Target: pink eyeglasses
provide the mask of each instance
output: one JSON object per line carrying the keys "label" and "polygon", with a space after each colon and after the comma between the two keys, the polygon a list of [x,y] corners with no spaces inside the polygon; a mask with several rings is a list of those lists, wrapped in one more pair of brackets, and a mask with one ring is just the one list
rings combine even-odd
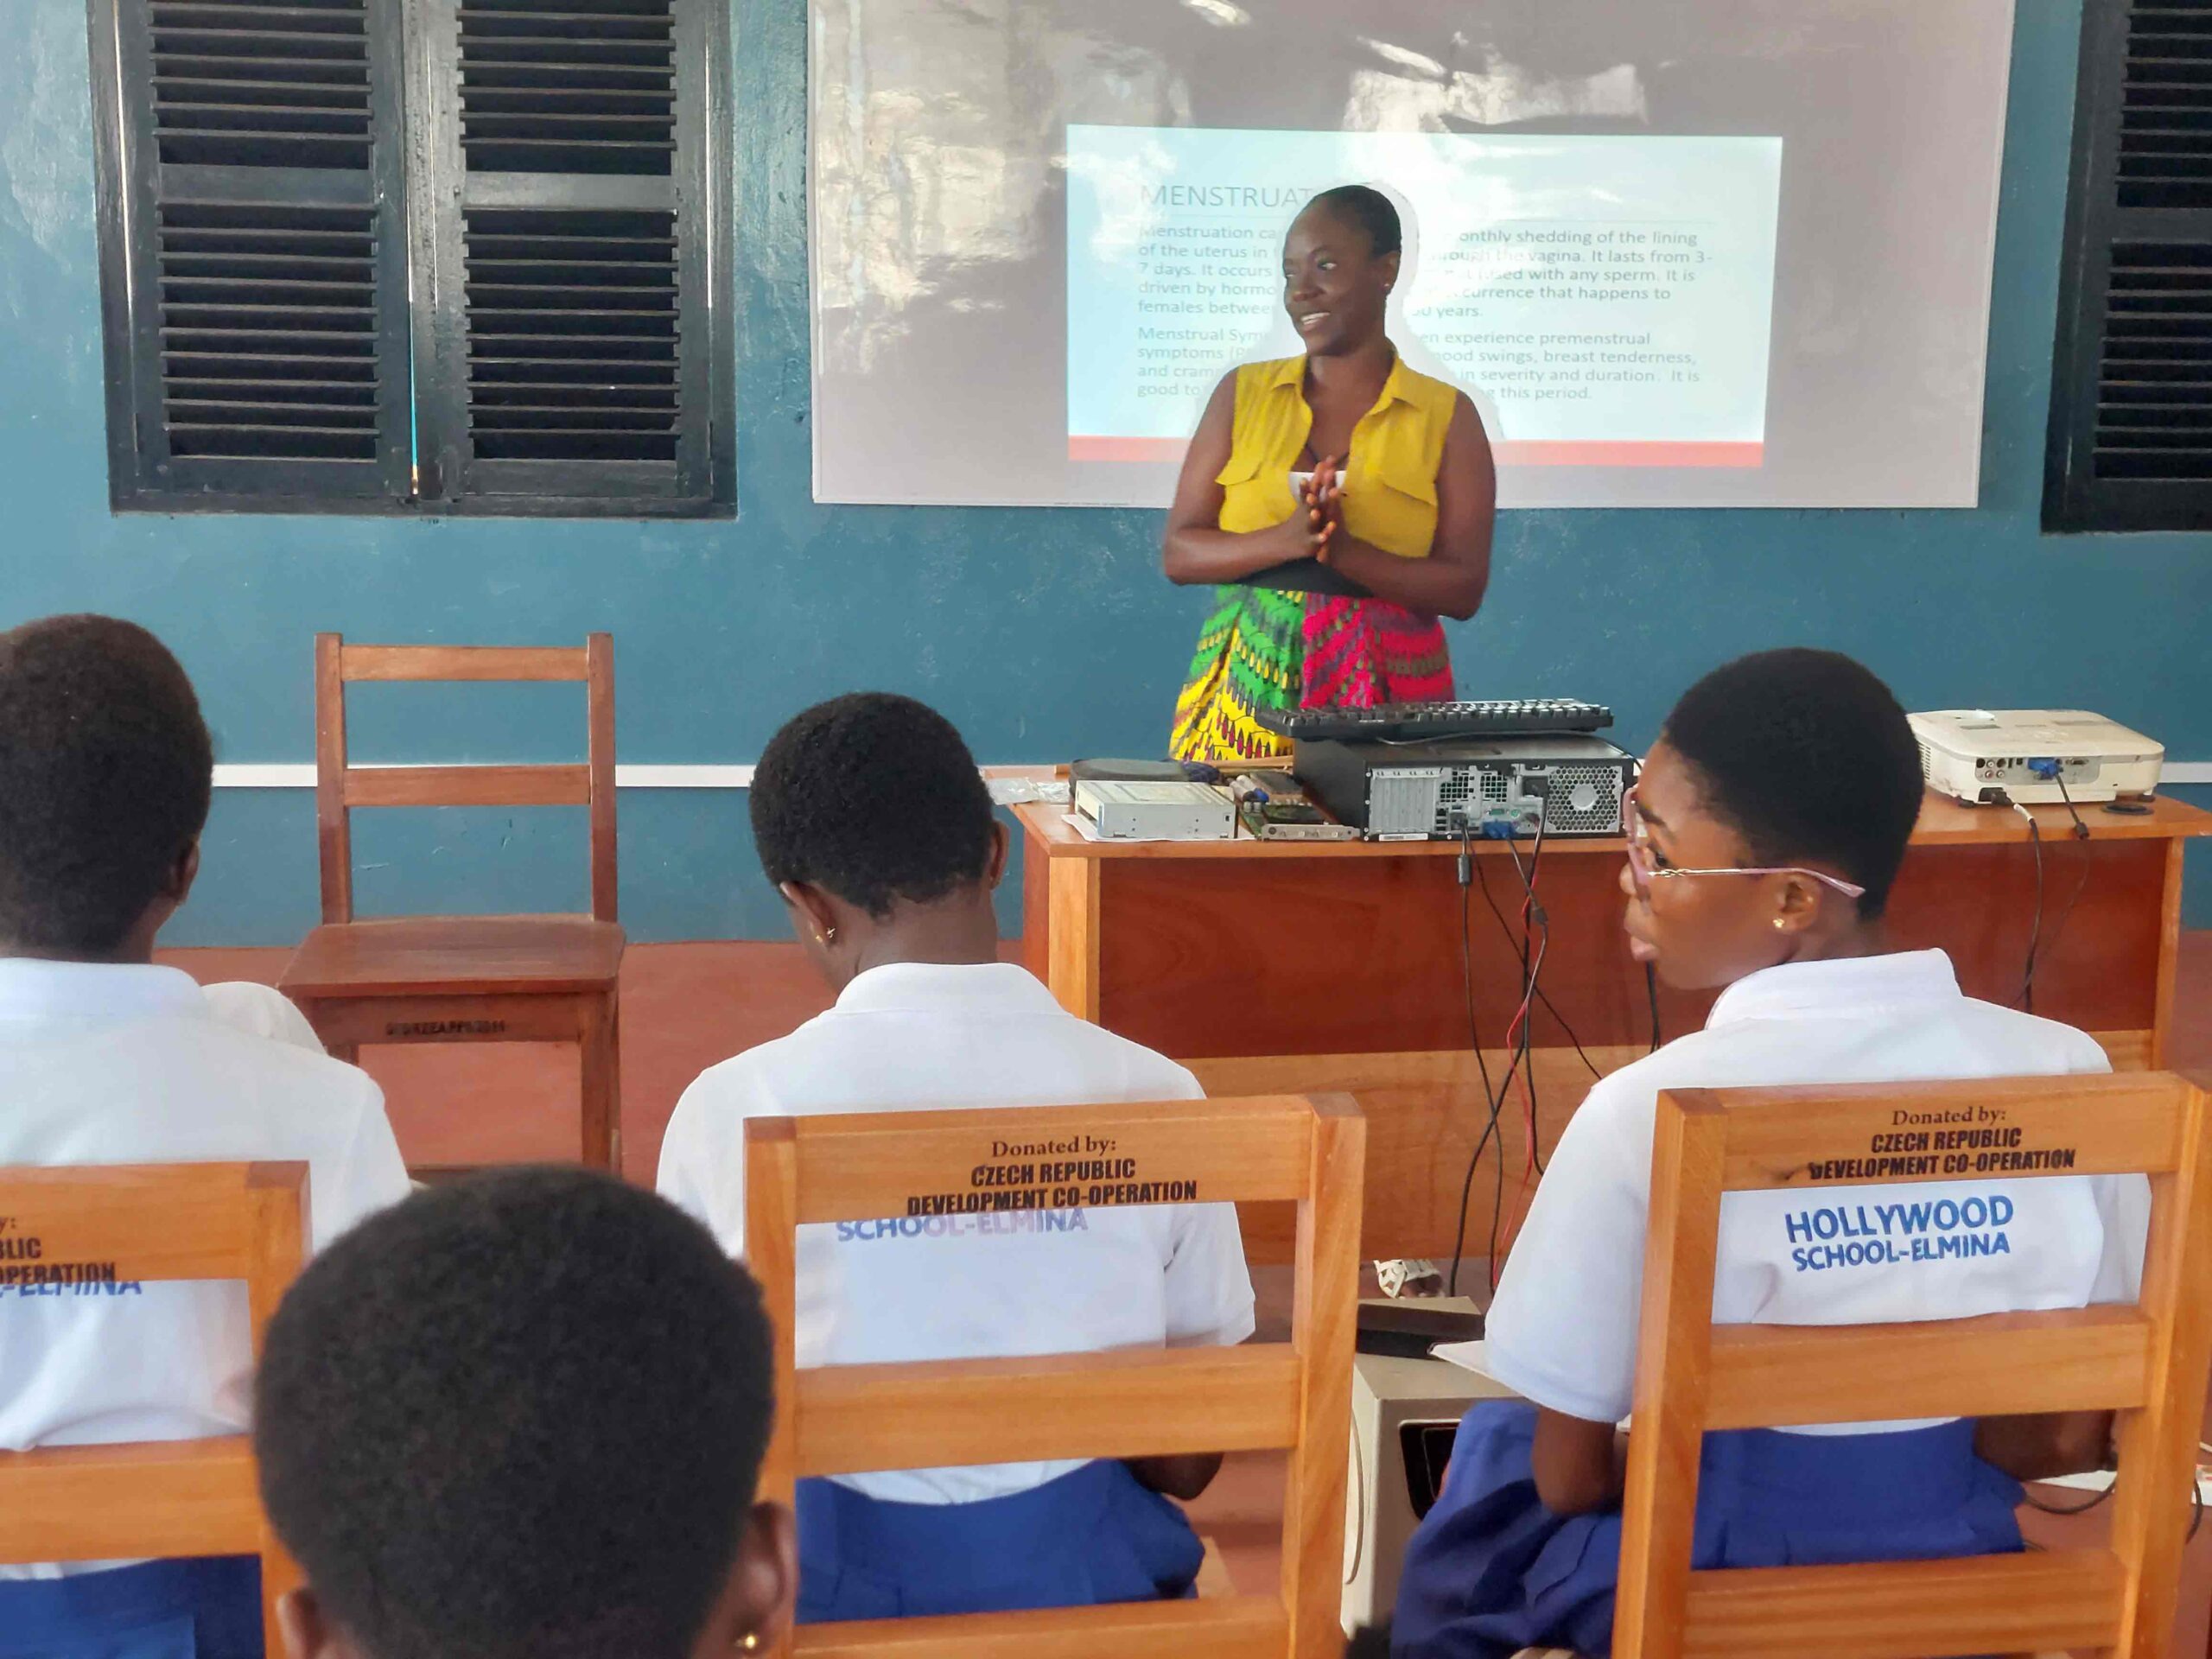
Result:
{"label": "pink eyeglasses", "polygon": [[1654,879],[1724,875],[1754,876],[1793,874],[1812,879],[1853,899],[1864,896],[1865,887],[1823,873],[1800,867],[1732,868],[1708,869],[1654,867],[1647,830],[1637,804],[1634,787],[1624,792],[1622,803],[1622,828],[1631,879],[1639,897],[1648,900]]}

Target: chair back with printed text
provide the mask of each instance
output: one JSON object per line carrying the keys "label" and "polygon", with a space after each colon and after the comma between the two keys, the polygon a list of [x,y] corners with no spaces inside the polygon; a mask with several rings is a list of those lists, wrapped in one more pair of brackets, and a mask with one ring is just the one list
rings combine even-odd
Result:
{"label": "chair back with printed text", "polygon": [[[17,1243],[0,1272],[15,1284],[61,1285],[240,1280],[247,1291],[253,1355],[257,1362],[268,1319],[304,1262],[307,1234],[307,1166],[298,1161],[118,1166],[0,1167],[0,1237]],[[269,1654],[282,1654],[273,1607],[300,1575],[270,1530],[260,1503],[250,1438],[243,1434],[196,1440],[60,1446],[0,1454],[0,1562],[73,1561],[256,1554],[261,1557],[264,1635]]]}
{"label": "chair back with printed text", "polygon": [[[798,1478],[1005,1462],[1287,1449],[1281,1578],[1275,1594],[801,1627],[789,1649],[811,1659],[893,1656],[899,1659],[1205,1654],[1220,1659],[1333,1659],[1342,1648],[1339,1611],[1365,1124],[1348,1096],[1288,1096],[750,1120],[746,1138],[746,1259],[762,1287],[777,1340],[777,1417],[760,1495],[790,1503]],[[1288,1344],[795,1369],[795,1244],[799,1225],[918,1213],[938,1195],[969,1192],[996,1142],[1067,1138],[1072,1128],[1108,1141],[1150,1202],[1294,1202],[1297,1216],[1294,1319]],[[1115,1198],[1084,1191],[1059,1202],[1090,1206]]]}
{"label": "chair back with printed text", "polygon": [[[2135,1659],[2167,1650],[2196,1479],[2197,1443],[2212,1351],[2212,1152],[2202,1090],[2168,1072],[1942,1083],[1666,1091],[1658,1102],[1613,1653],[1623,1659],[1770,1654],[1901,1659],[2061,1649],[2100,1649]],[[2120,1468],[2107,1544],[2018,1554],[1883,1564],[1693,1571],[1690,1558],[1703,1433],[1713,1429],[2116,1410]],[[1897,1325],[1842,1326],[1714,1325],[1711,1320],[1722,1194],[1895,1183],[2135,1173],[2149,1175],[2153,1202],[2139,1303]]]}

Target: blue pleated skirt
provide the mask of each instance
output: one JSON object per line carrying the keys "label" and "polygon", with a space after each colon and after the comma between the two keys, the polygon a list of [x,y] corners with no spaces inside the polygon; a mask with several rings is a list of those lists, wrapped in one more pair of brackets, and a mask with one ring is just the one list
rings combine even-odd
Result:
{"label": "blue pleated skirt", "polygon": [[[1749,1429],[1707,1433],[1703,1445],[1692,1560],[1698,1568],[1847,1563],[1977,1555],[2018,1551],[2020,1485],[1974,1455],[1971,1420],[1919,1430],[1833,1437]],[[1618,1511],[1561,1517],[1545,1509],[1536,1496],[1531,1459],[1536,1408],[1523,1401],[1483,1401],[1462,1419],[1442,1492],[1408,1546],[1392,1630],[1393,1659],[1503,1659],[1526,1646],[1556,1646],[1599,1656],[1610,1649],[1623,1520]]]}
{"label": "blue pleated skirt", "polygon": [[1120,1461],[1099,1460],[1027,1491],[970,1503],[915,1504],[880,1501],[828,1480],[800,1481],[797,1495],[800,1563],[798,1620],[805,1623],[953,1614],[1178,1599],[1192,1593],[1203,1548],[1179,1506],[1144,1487]]}
{"label": "blue pleated skirt", "polygon": [[264,1659],[258,1558],[225,1557],[161,1561],[51,1580],[0,1580],[0,1659]]}

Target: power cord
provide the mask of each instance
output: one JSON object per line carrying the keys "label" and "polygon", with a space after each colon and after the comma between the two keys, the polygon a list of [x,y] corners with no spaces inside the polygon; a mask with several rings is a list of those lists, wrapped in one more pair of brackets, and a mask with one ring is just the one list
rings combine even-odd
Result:
{"label": "power cord", "polygon": [[2086,1514],[2109,1500],[2117,1484],[2108,1485],[2096,1491],[2084,1502],[2069,1505],[2048,1503],[2036,1497],[2032,1490],[2033,1483],[2023,1483],[2022,1496],[2027,1506],[2043,1513],[2058,1516],[2070,1516]]}
{"label": "power cord", "polygon": [[[1548,924],[1544,924],[1546,938],[1533,959],[1522,1000],[1509,1029],[1510,1064],[1493,1090],[1477,1051],[1486,1093],[1484,1127],[1470,1156],[1463,1179],[1446,1294],[1455,1294],[1474,1179],[1483,1155],[1495,1138],[1499,1147],[1495,1172],[1490,1270],[1494,1290],[1498,1218],[1503,1208],[1504,1182],[1502,1121],[1504,1100],[1529,1054],[1529,1024],[1548,936]],[[1462,888],[1462,948],[1463,984],[1470,1007],[1472,1004],[1471,944],[1468,935],[1468,883],[1476,878],[1481,866],[1471,851],[1471,827],[1463,817],[1459,824],[1461,841],[1457,868]],[[1518,854],[1510,834],[1505,838],[1518,866]],[[1487,893],[1485,873],[1481,877]]]}
{"label": "power cord", "polygon": [[[2012,808],[2027,826],[2035,863],[2035,899],[2030,940],[2025,957],[2020,990],[2012,1001],[2024,1011],[2032,1014],[2034,982],[2039,963],[2056,948],[2085,889],[2092,865],[2092,856],[2084,852],[2075,881],[2046,943],[2043,927],[2045,891],[2044,851],[2038,822],[2030,811],[2003,790],[1993,791],[1988,798],[1995,804]],[[2071,835],[2075,840],[2088,842],[2093,835],[2072,801],[2061,769],[2054,767],[2043,776],[2056,785],[2071,820]]]}
{"label": "power cord", "polygon": [[[2069,1505],[2051,1504],[2035,1497],[2032,1488],[2034,1483],[2023,1483],[2023,1498],[2027,1506],[2040,1512],[2056,1516],[2077,1516],[2091,1511],[2107,1501],[2117,1489],[2117,1479],[2082,1503]],[[2201,1480],[2191,1483],[2191,1520],[2184,1542],[2194,1539],[2203,1520],[2204,1503]],[[2200,1452],[2207,1449],[2201,1446]]]}
{"label": "power cord", "polygon": [[2053,771],[2051,780],[2056,785],[2062,799],[2072,821],[2072,832],[2075,839],[2084,841],[2091,839],[2091,832],[2071,798],[2061,770]]}
{"label": "power cord", "polygon": [[[1536,836],[1526,869],[1522,867],[1516,846],[1509,836],[1508,850],[1524,889],[1521,943],[1525,988],[1516,1020],[1520,1039],[1516,1056],[1526,1109],[1527,1160],[1512,1224],[1503,1224],[1503,1163],[1502,1141],[1497,1172],[1497,1204],[1493,1211],[1489,1255],[1491,1290],[1496,1291],[1502,1255],[1518,1230],[1537,1181],[1546,1171],[1541,1152],[1540,1108],[1532,1051],[1535,1000],[1540,990],[1540,976],[1548,948],[1548,918],[1536,892],[1547,824],[1545,816],[1540,812]],[[1548,799],[1548,779],[1530,779],[1525,785],[1541,799]]]}
{"label": "power cord", "polygon": [[[1539,1107],[1531,1049],[1533,1036],[1533,1010],[1529,999],[1541,996],[1538,982],[1542,958],[1539,953],[1534,970],[1530,968],[1529,943],[1531,927],[1541,928],[1548,944],[1548,920],[1536,898],[1536,884],[1547,826],[1544,815],[1539,816],[1537,830],[1527,869],[1522,870],[1515,842],[1509,837],[1508,850],[1524,889],[1521,952],[1525,988],[1522,1031],[1522,1086],[1528,1099],[1530,1163],[1539,1177],[1545,1170],[1538,1133]],[[1539,798],[1548,798],[1542,791],[1539,791]],[[1541,780],[1529,780],[1529,787]]]}
{"label": "power cord", "polygon": [[[1539,988],[1536,1002],[1551,1015],[1594,1080],[1602,1078],[1605,1074],[1587,1053],[1569,1021],[1553,1002],[1547,993]],[[1486,872],[1478,863],[1477,869],[1477,877],[1485,900],[1510,947],[1520,949],[1520,942],[1514,934],[1511,925],[1487,885]]]}
{"label": "power cord", "polygon": [[1643,969],[1649,1016],[1649,1052],[1656,1052],[1662,1045],[1662,1038],[1661,1020],[1656,994],[1656,969],[1653,964],[1647,961]]}
{"label": "power cord", "polygon": [[2010,1002],[2028,1013],[2033,1013],[2033,988],[2041,940],[2044,896],[2044,859],[2039,824],[2034,816],[2005,791],[1996,791],[1989,798],[1996,804],[2012,809],[2026,825],[2034,857],[2035,896],[2030,938],[2024,957],[2021,986]]}
{"label": "power cord", "polygon": [[[1469,1161],[1460,1198],[1452,1255],[1447,1279],[1446,1295],[1455,1295],[1474,1175],[1484,1151],[1498,1130],[1503,1090],[1492,1088],[1477,1024],[1475,992],[1471,970],[1471,886],[1480,864],[1472,853],[1472,826],[1463,816],[1456,871],[1461,894],[1459,939],[1464,995],[1470,1041],[1481,1079],[1487,1120]],[[1483,887],[1487,899],[1488,892],[1485,875]]]}

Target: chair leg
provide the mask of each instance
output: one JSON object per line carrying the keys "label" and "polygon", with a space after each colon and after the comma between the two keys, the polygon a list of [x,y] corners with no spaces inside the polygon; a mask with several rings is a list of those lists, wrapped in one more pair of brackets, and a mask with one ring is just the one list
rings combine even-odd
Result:
{"label": "chair leg", "polygon": [[586,1164],[621,1174],[618,998],[612,991],[607,996],[584,1003],[580,1039],[581,1078],[582,1160]]}

